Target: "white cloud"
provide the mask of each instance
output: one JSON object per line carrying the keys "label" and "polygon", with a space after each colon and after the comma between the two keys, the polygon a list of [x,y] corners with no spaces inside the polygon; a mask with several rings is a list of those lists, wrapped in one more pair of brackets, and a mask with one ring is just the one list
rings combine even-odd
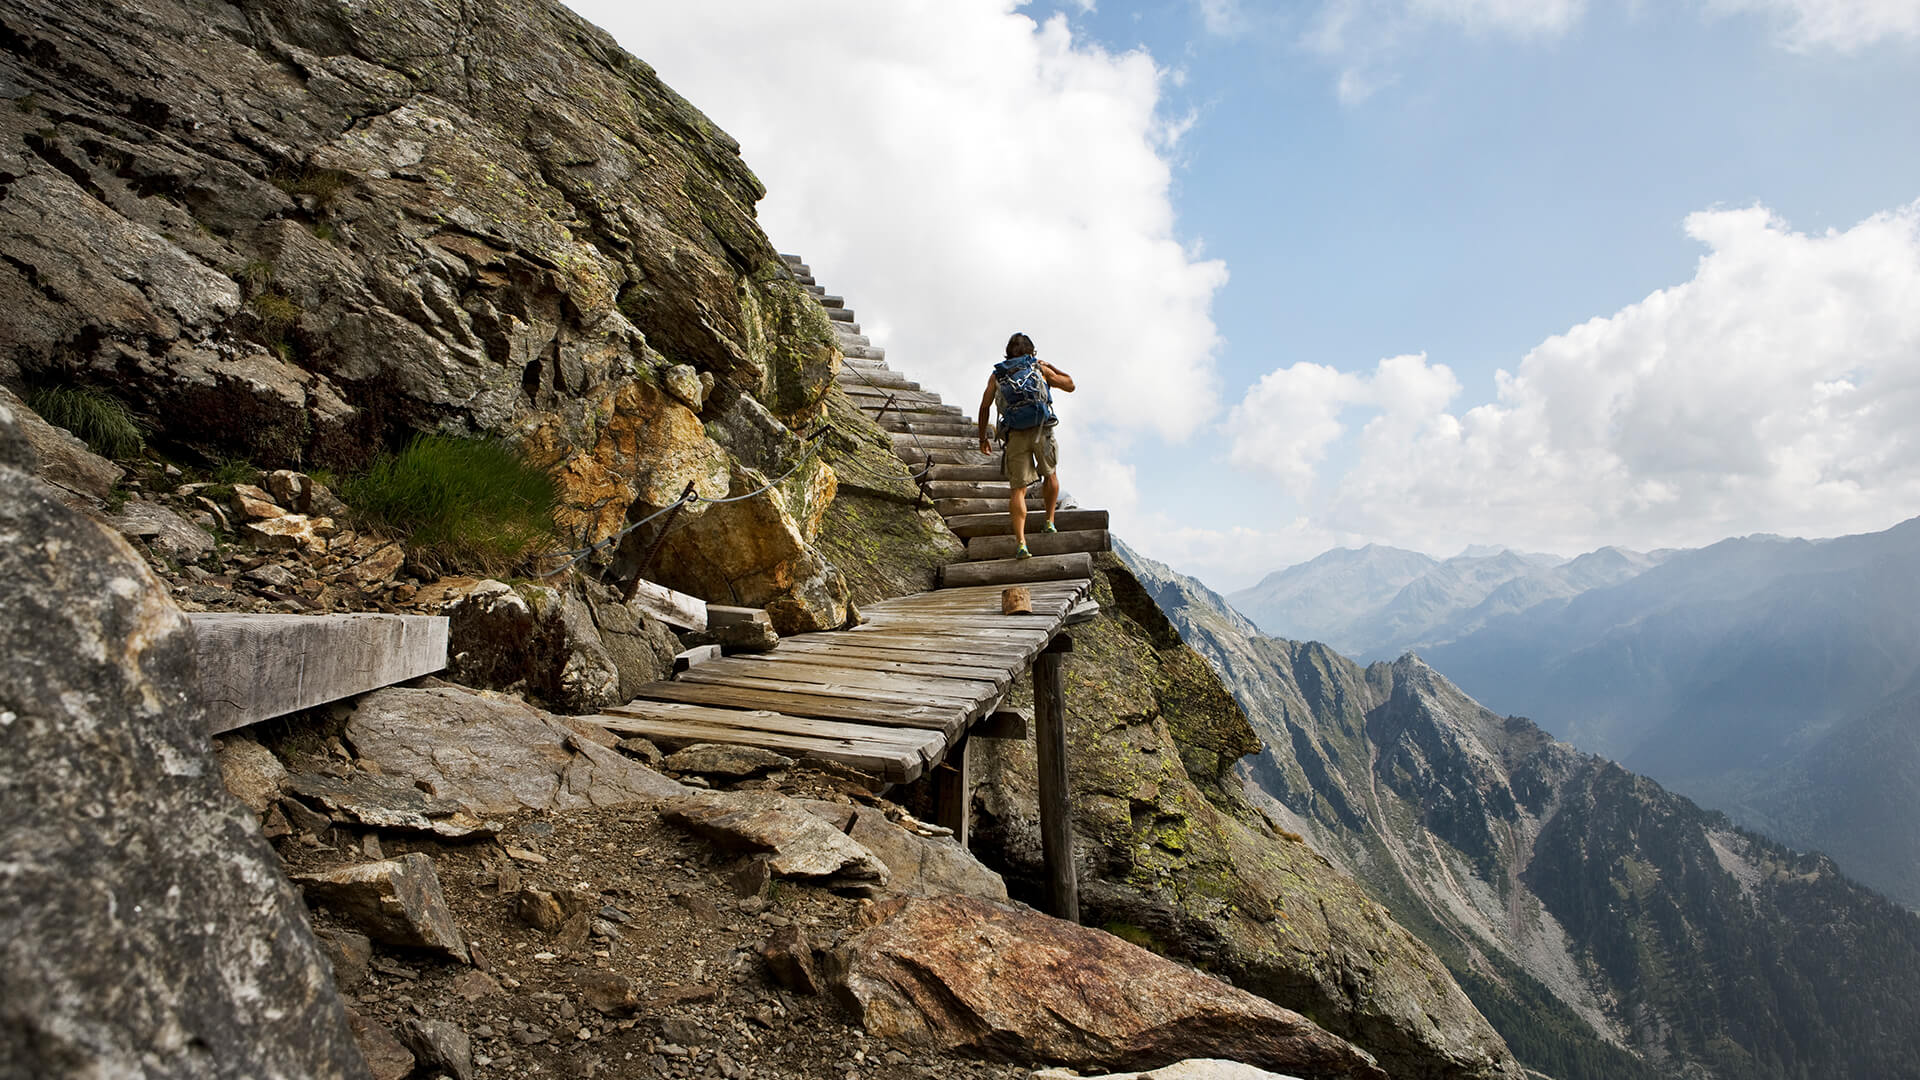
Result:
{"label": "white cloud", "polygon": [[[1062,415],[1113,448],[1137,432],[1180,440],[1217,413],[1216,332],[1209,306],[1228,276],[1222,263],[1192,255],[1175,231],[1169,157],[1188,120],[1161,114],[1163,73],[1145,52],[1112,53],[1075,38],[1064,16],[1039,24],[1019,13],[1017,0],[833,0],[801,5],[774,0],[728,0],[636,7],[614,0],[575,0],[574,8],[604,27],[743,145],[743,157],[768,186],[760,221],[777,246],[805,256],[824,286],[847,297],[868,335],[888,350],[889,362],[971,410],[1010,332],[1027,331],[1043,357],[1074,374],[1081,390],[1062,400]],[[1121,467],[1108,461],[1101,487],[1120,491]]]}
{"label": "white cloud", "polygon": [[1849,53],[1888,40],[1920,41],[1920,0],[1706,0],[1709,11],[1718,13],[1755,12],[1772,15],[1784,22],[1783,38],[1788,47],[1800,50],[1823,48]]}
{"label": "white cloud", "polygon": [[1326,0],[1310,23],[1303,41],[1307,48],[1338,65],[1337,95],[1344,104],[1357,105],[1396,80],[1394,70],[1401,55],[1422,45],[1423,38],[1439,28],[1522,39],[1551,39],[1564,35],[1583,18],[1588,0]]}
{"label": "white cloud", "polygon": [[[1571,552],[1611,541],[1640,546],[1691,545],[1756,530],[1815,536],[1876,529],[1920,513],[1920,444],[1912,419],[1920,414],[1920,202],[1838,232],[1800,234],[1761,207],[1691,214],[1685,230],[1708,249],[1691,280],[1546,340],[1497,380],[1496,401],[1454,415],[1445,408],[1460,388],[1451,373],[1419,356],[1392,358],[1367,377],[1299,364],[1263,378],[1232,413],[1232,458],[1307,496],[1319,527],[1434,552],[1478,541]],[[1292,433],[1252,423],[1278,409]]]}

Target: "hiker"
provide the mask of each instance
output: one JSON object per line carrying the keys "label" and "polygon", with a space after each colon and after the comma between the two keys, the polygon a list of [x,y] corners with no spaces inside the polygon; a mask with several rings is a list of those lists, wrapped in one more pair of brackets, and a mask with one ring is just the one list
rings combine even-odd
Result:
{"label": "hiker", "polygon": [[988,409],[998,406],[997,437],[1003,442],[1002,471],[1010,486],[1009,517],[1017,547],[1015,558],[1031,557],[1026,542],[1027,515],[1024,490],[1038,477],[1044,477],[1045,533],[1057,532],[1054,520],[1060,487],[1057,469],[1056,417],[1051,406],[1051,387],[1070,393],[1076,388],[1070,375],[1038,359],[1032,340],[1023,333],[1015,333],[1007,343],[1004,360],[994,366],[980,404],[977,425],[980,453],[992,453],[986,429]]}

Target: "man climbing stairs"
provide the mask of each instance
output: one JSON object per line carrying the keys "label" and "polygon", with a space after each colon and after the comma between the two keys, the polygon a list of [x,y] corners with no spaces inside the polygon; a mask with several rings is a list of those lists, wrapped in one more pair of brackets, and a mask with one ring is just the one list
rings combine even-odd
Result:
{"label": "man climbing stairs", "polygon": [[894,452],[913,470],[924,494],[967,547],[966,562],[947,567],[942,585],[1012,584],[1091,576],[1091,553],[1110,550],[1107,511],[1078,509],[1063,492],[1056,515],[1057,533],[1043,532],[1044,511],[1030,510],[1026,532],[1031,558],[1017,560],[1007,506],[1011,491],[1001,472],[999,455],[979,453],[975,419],[885,364],[885,351],[864,335],[842,297],[830,295],[815,282],[810,269],[798,256],[782,255],[797,280],[818,298],[836,332],[845,361],[838,379],[840,389],[892,436]]}

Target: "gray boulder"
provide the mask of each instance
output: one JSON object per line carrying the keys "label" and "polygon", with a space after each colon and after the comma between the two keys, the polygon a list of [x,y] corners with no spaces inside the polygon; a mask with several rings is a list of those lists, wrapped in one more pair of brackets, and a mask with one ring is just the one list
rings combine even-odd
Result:
{"label": "gray boulder", "polygon": [[0,571],[9,593],[0,633],[0,841],[9,869],[0,876],[0,1078],[86,1077],[357,1078],[367,1074],[328,969],[293,892],[248,810],[224,790],[205,737],[204,706],[197,698],[192,632],[161,586],[119,535],[74,513],[18,466],[27,452],[11,409],[0,405]]}

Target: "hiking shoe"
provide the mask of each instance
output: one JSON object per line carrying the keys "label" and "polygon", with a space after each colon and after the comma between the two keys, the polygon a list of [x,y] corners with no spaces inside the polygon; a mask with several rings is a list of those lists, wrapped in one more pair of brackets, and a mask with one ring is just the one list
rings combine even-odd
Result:
{"label": "hiking shoe", "polygon": [[1055,522],[1051,520],[1044,521],[1042,531],[1046,533],[1057,533]]}
{"label": "hiking shoe", "polygon": [[1017,549],[1014,555],[1015,559],[1026,559],[1031,557],[1031,553],[1026,544],[1022,543]]}

